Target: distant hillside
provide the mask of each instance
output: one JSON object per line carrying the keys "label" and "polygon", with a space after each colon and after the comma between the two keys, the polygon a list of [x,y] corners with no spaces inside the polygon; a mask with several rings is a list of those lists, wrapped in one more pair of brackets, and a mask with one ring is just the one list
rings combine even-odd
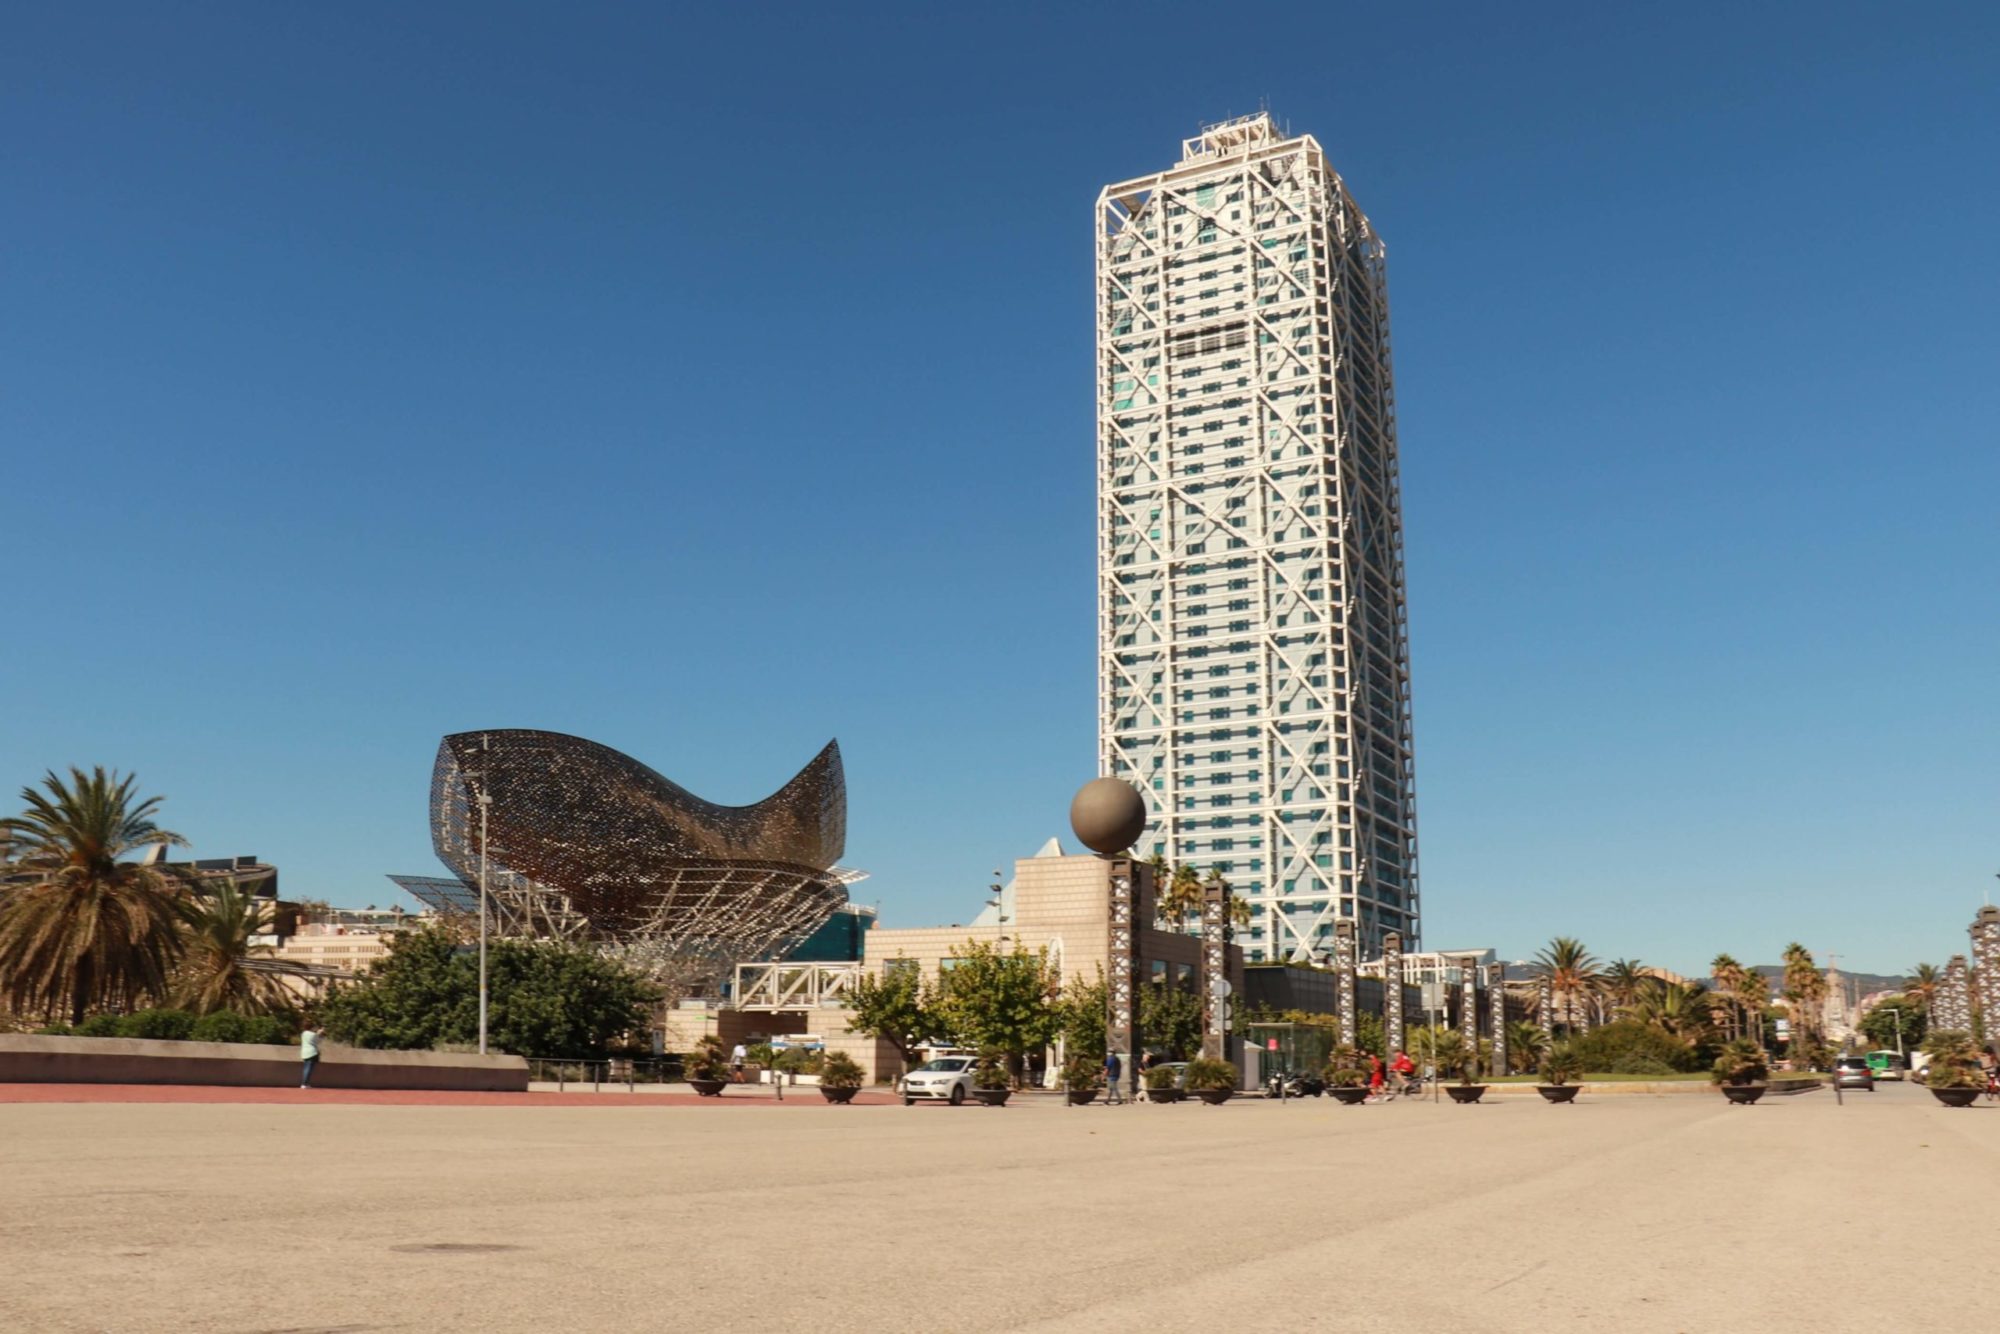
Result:
{"label": "distant hillside", "polygon": [[[1885,975],[1852,972],[1842,969],[1839,974],[1860,996],[1879,991],[1902,989],[1908,980],[1905,975]],[[1777,995],[1782,991],[1783,965],[1754,965],[1752,970],[1770,979],[1772,995]]]}

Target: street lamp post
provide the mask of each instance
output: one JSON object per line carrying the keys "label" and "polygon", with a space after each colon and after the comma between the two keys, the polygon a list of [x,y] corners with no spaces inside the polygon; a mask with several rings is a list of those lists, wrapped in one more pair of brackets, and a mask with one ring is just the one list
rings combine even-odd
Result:
{"label": "street lamp post", "polygon": [[487,843],[490,797],[482,788],[478,795],[480,811],[480,851],[479,890],[480,920],[478,986],[478,1049],[481,1056],[488,1053],[488,865]]}

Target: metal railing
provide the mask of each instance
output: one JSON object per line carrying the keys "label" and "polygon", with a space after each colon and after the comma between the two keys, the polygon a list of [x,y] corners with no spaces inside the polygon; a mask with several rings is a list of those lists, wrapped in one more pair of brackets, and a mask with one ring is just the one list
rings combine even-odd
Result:
{"label": "metal railing", "polygon": [[556,1083],[560,1092],[572,1086],[588,1085],[596,1092],[607,1086],[635,1091],[638,1086],[685,1082],[681,1057],[658,1058],[527,1058],[530,1083]]}

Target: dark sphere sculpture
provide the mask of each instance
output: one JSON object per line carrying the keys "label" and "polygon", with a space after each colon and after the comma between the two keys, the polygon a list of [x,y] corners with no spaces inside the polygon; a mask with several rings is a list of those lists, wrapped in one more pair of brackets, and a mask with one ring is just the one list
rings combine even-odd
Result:
{"label": "dark sphere sculpture", "polygon": [[1093,780],[1079,790],[1072,802],[1070,817],[1073,830],[1083,844],[1099,854],[1112,855],[1124,852],[1135,844],[1145,829],[1147,818],[1145,803],[1139,791],[1124,780],[1105,777]]}

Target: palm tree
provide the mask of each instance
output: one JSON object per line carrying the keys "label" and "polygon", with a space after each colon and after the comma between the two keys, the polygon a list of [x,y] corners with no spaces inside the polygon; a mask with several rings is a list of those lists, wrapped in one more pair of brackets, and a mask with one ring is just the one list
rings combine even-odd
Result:
{"label": "palm tree", "polygon": [[1692,1046],[1705,1036],[1711,1025],[1708,990],[1700,984],[1671,983],[1648,988],[1635,1008],[1633,1016]]}
{"label": "palm tree", "polygon": [[1606,966],[1601,975],[1601,987],[1616,1009],[1622,1011],[1639,1005],[1643,993],[1651,989],[1656,981],[1638,959],[1617,959]]}
{"label": "palm tree", "polygon": [[1175,866],[1165,887],[1159,892],[1156,911],[1159,920],[1171,930],[1184,930],[1189,918],[1198,916],[1201,907],[1203,894],[1199,873],[1192,866],[1183,864]]}
{"label": "palm tree", "polygon": [[1761,972],[1746,968],[1738,992],[1738,1002],[1743,1011],[1745,1023],[1750,1026],[1755,1040],[1761,1049],[1765,1032],[1764,1021],[1764,1012],[1769,1003],[1770,991],[1770,980]]}
{"label": "palm tree", "polygon": [[1942,985],[1942,972],[1935,964],[1919,963],[1913,970],[1905,985],[1905,997],[1911,1005],[1929,1014]]}
{"label": "palm tree", "polygon": [[8,875],[33,878],[0,899],[0,969],[6,1001],[17,1013],[66,1014],[78,1024],[93,1007],[128,1007],[139,999],[163,996],[181,951],[181,885],[160,866],[120,861],[122,856],[149,845],[185,845],[185,839],[152,823],[160,798],[135,799],[134,779],[96,768],[90,775],[74,767],[68,783],[50,771],[39,790],[24,787],[25,813],[0,822],[0,831],[10,839]]}
{"label": "palm tree", "polygon": [[279,1012],[291,1008],[291,995],[276,975],[249,967],[252,960],[272,957],[274,948],[253,939],[268,929],[273,909],[229,881],[209,895],[194,899],[183,908],[187,929],[186,954],[175,991],[178,1002],[199,1015],[225,1009],[248,1014]]}
{"label": "palm tree", "polygon": [[1597,960],[1574,938],[1558,937],[1537,954],[1535,962],[1541,974],[1549,979],[1551,990],[1560,1003],[1566,1028],[1574,1030],[1579,999],[1586,1002],[1595,989],[1599,975]]}
{"label": "palm tree", "polygon": [[1533,1020],[1512,1020],[1507,1025],[1507,1045],[1510,1061],[1516,1072],[1535,1070],[1548,1045],[1537,1022]]}
{"label": "palm tree", "polygon": [[1786,947],[1784,954],[1783,994],[1790,1003],[1794,1025],[1800,1030],[1794,1050],[1803,1050],[1807,1043],[1816,1040],[1822,1026],[1822,1009],[1827,987],[1824,976],[1818,969],[1810,952],[1795,942]]}
{"label": "palm tree", "polygon": [[1720,995],[1727,998],[1728,1003],[1735,1012],[1730,1015],[1728,1032],[1732,1040],[1740,1030],[1742,999],[1740,994],[1746,972],[1745,968],[1728,953],[1717,954],[1711,965],[1711,974]]}

